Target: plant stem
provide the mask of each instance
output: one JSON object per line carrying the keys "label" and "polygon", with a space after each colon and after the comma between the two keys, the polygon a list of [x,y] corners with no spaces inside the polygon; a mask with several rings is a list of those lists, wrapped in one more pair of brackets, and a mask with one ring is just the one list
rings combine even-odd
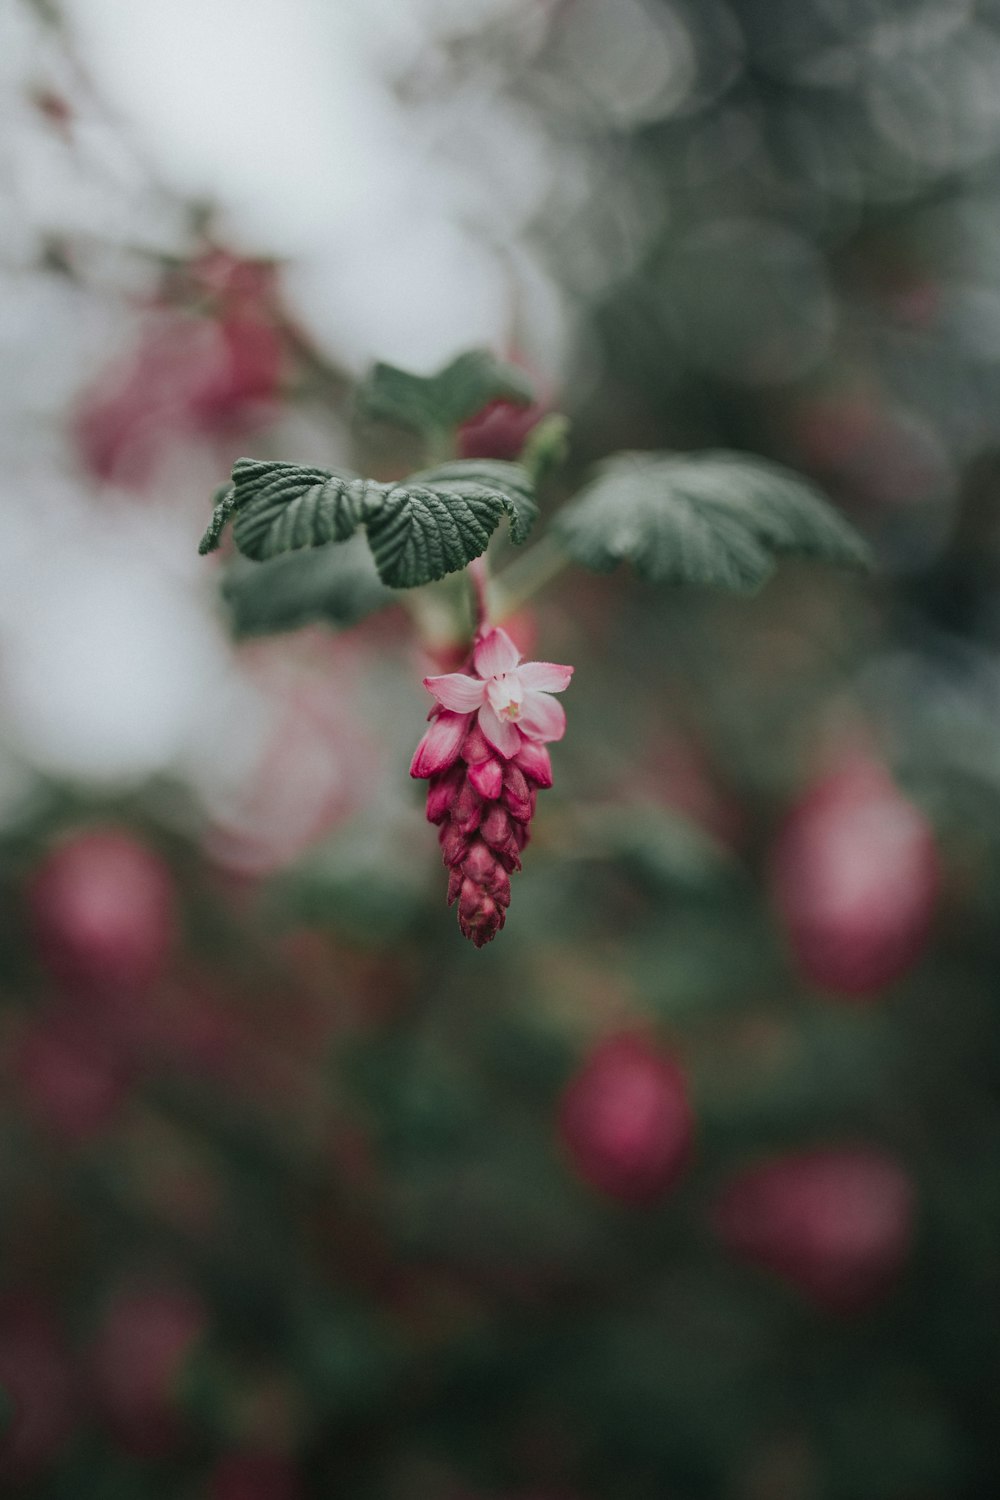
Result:
{"label": "plant stem", "polygon": [[432,584],[418,588],[400,591],[400,603],[414,622],[419,636],[424,645],[433,652],[448,648],[461,639],[463,628],[458,625],[454,600],[447,597],[437,585]]}
{"label": "plant stem", "polygon": [[519,559],[508,566],[493,582],[490,589],[491,614],[495,623],[512,614],[533,596],[543,586],[557,576],[570,563],[570,559],[549,534],[544,537]]}
{"label": "plant stem", "polygon": [[473,618],[473,630],[477,636],[487,628],[490,618],[490,613],[488,605],[489,583],[485,557],[480,557],[473,560],[468,566],[467,572],[472,592]]}

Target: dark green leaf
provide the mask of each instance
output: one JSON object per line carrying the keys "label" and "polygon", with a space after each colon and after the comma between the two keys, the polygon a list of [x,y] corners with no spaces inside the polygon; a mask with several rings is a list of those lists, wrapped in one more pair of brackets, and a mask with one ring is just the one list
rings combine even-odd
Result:
{"label": "dark green leaf", "polygon": [[351,626],[370,613],[395,601],[396,596],[379,581],[371,555],[360,535],[342,545],[284,554],[262,564],[235,557],[223,576],[222,591],[228,605],[234,632],[241,637],[295,629],[318,619],[342,628]]}
{"label": "dark green leaf", "polygon": [[383,509],[368,524],[368,539],[380,577],[392,587],[413,587],[438,579],[465,566],[484,551],[504,511],[510,509],[510,498],[493,489],[458,482],[433,486],[413,486],[409,480],[388,492]]}
{"label": "dark green leaf", "polygon": [[409,476],[407,484],[417,482],[451,493],[457,488],[465,492],[473,485],[494,492],[508,515],[512,539],[517,545],[525,541],[538,515],[531,475],[523,465],[502,460],[476,459],[472,460],[455,460]]}
{"label": "dark green leaf", "polygon": [[225,498],[226,514],[213,519],[212,535],[216,541],[229,514],[234,515],[234,536],[241,553],[261,563],[285,553],[347,540],[360,524],[364,526],[382,583],[395,588],[419,586],[459,570],[483,552],[503,514],[508,515],[513,539],[518,543],[527,536],[536,514],[529,475],[518,465],[496,461],[457,461],[392,484],[288,464],[240,459],[234,467],[232,493]]}
{"label": "dark green leaf", "polygon": [[867,545],[807,481],[781,467],[755,457],[727,451],[689,455],[626,453],[610,459],[556,521],[557,535],[573,559],[597,571],[608,571],[623,559],[632,562],[641,576],[658,583],[715,585],[745,592],[756,590],[772,573],[777,554],[797,554],[855,567],[870,566]]}
{"label": "dark green leaf", "polygon": [[234,533],[238,549],[251,558],[261,562],[287,551],[347,540],[370,511],[380,505],[387,487],[345,471],[334,472],[284,463],[239,459],[233,467],[232,475],[235,494],[229,510],[235,511]]}
{"label": "dark green leaf", "polygon": [[217,549],[224,529],[237,504],[235,487],[230,481],[216,489],[213,495],[213,513],[209,524],[199,544],[199,554],[205,555]]}
{"label": "dark green leaf", "polygon": [[356,394],[357,411],[365,417],[428,433],[455,428],[491,401],[500,398],[527,404],[533,399],[533,389],[525,373],[517,367],[498,361],[488,350],[473,350],[461,355],[433,375],[419,376],[384,363],[376,364]]}

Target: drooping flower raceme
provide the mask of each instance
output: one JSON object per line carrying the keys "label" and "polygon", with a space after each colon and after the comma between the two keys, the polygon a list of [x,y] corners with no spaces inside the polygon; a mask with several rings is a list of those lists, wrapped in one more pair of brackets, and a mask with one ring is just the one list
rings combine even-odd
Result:
{"label": "drooping flower raceme", "polygon": [[520,853],[527,842],[538,789],[552,785],[551,761],[545,744],[563,738],[566,713],[552,694],[567,688],[574,668],[545,662],[521,662],[517,648],[503,629],[495,628],[481,634],[472,654],[473,673],[453,673],[423,679],[435,699],[430,725],[413,756],[411,776],[428,779],[427,818],[438,826],[444,861],[449,870],[449,905],[457,901],[461,932],[480,948],[503,927],[510,898],[510,873],[520,868]]}

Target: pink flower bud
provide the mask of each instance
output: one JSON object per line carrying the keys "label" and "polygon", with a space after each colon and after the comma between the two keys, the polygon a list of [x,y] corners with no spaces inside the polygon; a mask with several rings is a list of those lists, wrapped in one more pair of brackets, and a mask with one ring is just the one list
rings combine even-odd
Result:
{"label": "pink flower bud", "polygon": [[506,809],[520,822],[527,822],[532,814],[532,810],[529,789],[524,775],[515,764],[508,762],[504,768],[502,802]]}
{"label": "pink flower bud", "polygon": [[497,867],[497,863],[494,855],[487,845],[480,841],[476,841],[472,846],[463,864],[464,871],[471,878],[485,885],[490,882]]}
{"label": "pink flower bud", "polygon": [[494,850],[506,850],[512,843],[511,824],[509,814],[498,804],[494,803],[482,822],[481,829],[482,836],[487,845]]}
{"label": "pink flower bud", "polygon": [[463,934],[479,948],[491,940],[504,925],[506,914],[503,908],[471,880],[467,879],[463,882],[459,903],[459,925]]}
{"label": "pink flower bud", "polygon": [[459,428],[457,438],[458,455],[462,458],[492,458],[515,460],[519,457],[532,430],[546,414],[544,407],[536,403],[519,405],[501,398],[490,402]]}
{"label": "pink flower bud", "polygon": [[439,836],[444,861],[447,866],[454,866],[460,864],[468,851],[468,840],[453,823],[448,823],[441,828]]}
{"label": "pink flower bud", "polygon": [[549,788],[553,783],[550,755],[544,745],[528,740],[524,740],[515,762],[528,778],[532,779],[539,787]]}
{"label": "pink flower bud", "polygon": [[462,866],[463,873],[473,880],[492,896],[499,904],[505,907],[510,904],[510,879],[507,871],[486,844],[477,840],[471,848]]}
{"label": "pink flower bud", "polygon": [[479,828],[484,819],[484,805],[483,800],[469,781],[466,781],[454,803],[451,814],[453,823],[466,838]]}
{"label": "pink flower bud", "polygon": [[467,923],[475,921],[482,905],[492,908],[492,901],[474,881],[466,877],[462,882],[459,899],[459,915],[461,920]]}
{"label": "pink flower bud", "polygon": [[490,801],[494,800],[500,796],[503,779],[503,770],[500,760],[488,759],[477,764],[470,764],[468,770],[468,780],[483,798]]}
{"label": "pink flower bud", "polygon": [[448,815],[460,791],[463,778],[463,766],[457,765],[447,772],[436,778],[428,791],[426,814],[428,821],[438,824]]}
{"label": "pink flower bud", "polygon": [[447,769],[455,762],[464,738],[470,715],[444,711],[435,715],[428,729],[418,745],[411,763],[410,773],[412,777],[425,778]]}
{"label": "pink flower bud", "polygon": [[466,735],[461,748],[462,758],[471,766],[491,758],[493,754],[492,750],[478,724],[476,722]]}

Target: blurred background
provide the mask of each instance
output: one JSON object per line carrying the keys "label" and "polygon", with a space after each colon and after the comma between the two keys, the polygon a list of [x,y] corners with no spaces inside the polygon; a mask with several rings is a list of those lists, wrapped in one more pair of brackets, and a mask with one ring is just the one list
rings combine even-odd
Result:
{"label": "blurred background", "polygon": [[[0,486],[0,1492],[51,1500],[949,1500],[998,1494],[1000,805],[1000,5],[982,0],[173,0],[10,0],[0,11]],[[501,938],[479,953],[460,938],[409,757],[424,725],[427,648],[396,607],[341,630],[333,617],[263,638],[230,563],[196,556],[212,493],[239,454],[405,473],[398,445],[351,422],[351,386],[375,358],[427,372],[473,345],[520,363],[537,383],[532,408],[492,406],[458,434],[461,453],[512,457],[545,411],[571,417],[569,461],[543,492],[543,524],[596,460],[618,449],[741,448],[817,481],[876,549],[872,579],[788,564],[756,599],[653,590],[629,574],[561,573],[509,625],[527,655],[576,664],[568,723]]]}

